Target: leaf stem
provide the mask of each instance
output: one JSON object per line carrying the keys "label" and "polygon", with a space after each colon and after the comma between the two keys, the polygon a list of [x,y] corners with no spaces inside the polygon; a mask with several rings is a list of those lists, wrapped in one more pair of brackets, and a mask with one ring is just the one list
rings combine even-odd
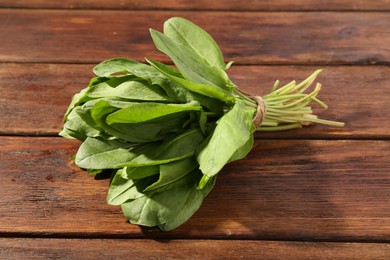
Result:
{"label": "leaf stem", "polygon": [[[344,126],[344,123],[330,120],[321,119],[314,115],[311,107],[311,103],[316,103],[325,109],[329,108],[324,102],[317,98],[317,96],[321,90],[321,84],[317,83],[312,91],[308,93],[305,93],[310,87],[322,69],[317,70],[299,84],[296,84],[296,81],[292,81],[284,86],[278,88],[279,84],[278,79],[275,83],[270,93],[269,93],[262,97],[266,105],[266,110],[263,122],[257,130],[260,131],[277,131],[297,128],[314,123],[323,124],[333,126]],[[243,93],[239,92],[237,93],[246,96],[246,100],[251,99]]]}

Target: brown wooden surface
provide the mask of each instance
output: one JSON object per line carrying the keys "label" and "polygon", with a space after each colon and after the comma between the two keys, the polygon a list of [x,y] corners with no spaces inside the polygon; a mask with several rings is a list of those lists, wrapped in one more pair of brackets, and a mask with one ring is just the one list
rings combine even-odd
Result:
{"label": "brown wooden surface", "polygon": [[163,1],[143,0],[122,0],[118,1],[94,0],[85,0],[81,1],[77,0],[55,1],[38,0],[1,0],[0,7],[39,8],[56,8],[79,9],[108,9],[159,10],[218,10],[241,11],[272,11],[293,10],[297,11],[306,10],[334,10],[338,11],[343,10],[390,10],[390,0],[377,0],[373,1],[365,0],[360,1],[352,0],[345,0],[341,1],[335,0],[299,0],[295,1],[287,0],[247,0],[243,2],[239,0],[222,0],[218,1],[200,0],[195,1],[187,0],[167,0]]}
{"label": "brown wooden surface", "polygon": [[227,60],[232,60],[240,64],[389,64],[390,60],[389,42],[390,14],[386,12],[260,12],[197,12],[151,11],[120,11],[74,10],[36,10],[0,9],[0,32],[1,46],[0,61],[27,62],[95,63],[116,56],[124,56],[139,60],[149,57],[163,61],[167,61],[164,55],[159,54],[153,45],[149,32],[149,28],[161,30],[163,21],[172,16],[182,16],[193,21],[211,33],[221,47]]}
{"label": "brown wooden surface", "polygon": [[153,237],[200,238],[214,237],[283,240],[309,240],[316,239],[358,241],[388,241],[390,234],[390,208],[383,201],[389,198],[390,181],[388,177],[390,170],[388,159],[390,155],[390,142],[383,141],[351,140],[257,140],[253,149],[246,159],[230,164],[221,172],[216,186],[206,200],[202,207],[189,222],[172,232],[162,233],[155,229],[143,229],[126,223],[118,207],[106,205],[105,200],[109,179],[96,180],[70,163],[70,158],[77,149],[79,142],[57,138],[1,137],[0,151],[4,162],[0,171],[0,183],[2,183],[2,195],[0,199],[0,210],[3,214],[0,229],[4,234],[60,234],[67,235],[88,234],[92,236],[118,235],[134,237],[142,236]]}
{"label": "brown wooden surface", "polygon": [[[0,134],[22,135],[56,135],[61,127],[63,115],[71,99],[72,95],[85,87],[93,75],[92,71],[93,65],[55,64],[22,64],[6,63],[0,65],[0,73],[1,97],[8,102],[0,102],[0,110],[5,112],[0,118]],[[316,106],[316,111],[321,117],[346,122],[346,127],[342,128],[335,127],[313,126],[305,128],[300,131],[291,131],[272,133],[258,133],[257,138],[335,138],[339,137],[348,138],[390,138],[390,122],[388,118],[390,107],[389,97],[390,93],[390,68],[386,66],[369,67],[365,66],[327,66],[317,80],[323,84],[323,89],[320,96],[330,107],[327,111]],[[249,93],[261,95],[268,92],[276,79],[280,79],[283,84],[295,79],[302,80],[319,66],[304,67],[300,66],[233,66],[228,72],[239,87]]]}
{"label": "brown wooden surface", "polygon": [[[6,259],[67,259],[79,259],[81,255],[83,259],[163,259],[232,259],[232,255],[237,259],[261,259],[280,260],[289,259],[327,259],[331,260],[338,259],[346,260],[351,259],[364,259],[387,260],[390,249],[390,245],[386,244],[351,243],[328,243],[286,242],[250,241],[231,240],[225,241],[189,240],[171,240],[167,241],[145,240],[138,240],[96,239],[92,240],[78,239],[71,240],[67,239],[38,239],[2,238],[0,242],[3,250],[0,250],[0,257],[6,257]],[[103,247],[107,250],[95,250]]]}
{"label": "brown wooden surface", "polygon": [[[133,0],[113,1],[91,0],[84,1],[2,0],[0,6],[0,259],[110,259],[114,258],[151,259],[237,259],[390,259],[390,140],[389,136],[390,88],[390,1],[281,0],[249,1],[165,1]],[[210,32],[221,46],[227,60],[234,60],[238,64],[229,69],[229,75],[243,90],[255,94],[264,94],[277,78],[286,83],[294,79],[300,80],[319,67],[326,68],[317,80],[324,85],[320,96],[329,106],[330,110],[315,110],[321,117],[346,122],[344,129],[317,125],[296,130],[274,133],[257,133],[254,148],[245,159],[230,164],[223,169],[215,187],[196,214],[185,224],[172,232],[162,232],[155,228],[143,228],[127,223],[119,208],[107,205],[105,200],[109,179],[96,180],[72,164],[71,157],[77,150],[79,142],[56,137],[62,122],[62,117],[72,95],[87,85],[94,65],[104,59],[120,56],[141,60],[146,56],[166,62],[167,58],[156,51],[148,33],[150,27],[161,30],[163,21],[170,16],[182,16],[195,22]]]}

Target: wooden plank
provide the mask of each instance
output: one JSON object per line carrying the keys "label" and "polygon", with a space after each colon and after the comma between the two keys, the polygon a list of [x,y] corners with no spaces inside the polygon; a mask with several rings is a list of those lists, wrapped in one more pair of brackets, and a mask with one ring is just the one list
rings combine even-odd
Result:
{"label": "wooden plank", "polygon": [[[84,88],[93,76],[92,71],[93,65],[45,64],[17,64],[7,63],[0,65],[0,95],[2,100],[0,107],[2,114],[0,118],[0,134],[7,135],[56,135],[61,127],[63,114],[70,102],[72,95]],[[316,111],[321,117],[345,122],[346,126],[341,128],[316,125],[297,130],[274,133],[262,133],[257,135],[258,138],[367,138],[375,139],[380,138],[389,138],[390,123],[388,117],[390,106],[388,99],[390,95],[389,80],[390,68],[384,66],[366,67],[334,66],[325,68],[318,80],[324,85],[320,96],[329,106],[330,110],[324,110],[316,107]],[[318,67],[294,66],[234,66],[228,71],[232,79],[241,89],[252,94],[264,95],[271,87],[275,79],[280,79],[282,83],[286,83],[294,79],[302,80]]]}
{"label": "wooden plank", "polygon": [[218,10],[241,11],[270,11],[291,10],[295,11],[300,10],[310,11],[314,10],[318,11],[325,10],[390,10],[390,0],[363,1],[345,0],[344,1],[330,0],[301,0],[297,1],[283,0],[274,1],[272,0],[247,0],[244,5],[243,2],[238,0],[220,1],[199,0],[197,1],[183,0],[179,1],[171,0],[162,1],[144,0],[126,0],[116,1],[94,0],[86,0],[82,1],[74,0],[61,1],[31,0],[27,1],[23,0],[1,0],[0,7],[23,8],[49,8],[82,9],[112,9],[145,10]]}
{"label": "wooden plank", "polygon": [[80,239],[41,239],[19,238],[0,238],[0,258],[5,259],[49,259],[53,258],[64,259],[128,259],[130,255],[132,259],[237,259],[310,259],[386,259],[390,257],[390,244],[358,243],[340,243],[306,242],[249,241],[225,240],[173,240],[165,241],[132,239],[134,240],[96,239],[92,240]]}
{"label": "wooden plank", "polygon": [[149,28],[161,29],[163,21],[173,16],[184,16],[209,31],[220,45],[228,60],[243,64],[388,64],[390,60],[389,44],[390,36],[387,32],[390,25],[390,13],[382,12],[273,12],[269,13],[255,12],[242,13],[238,12],[206,12],[144,11],[96,11],[75,10],[71,12],[67,10],[33,10],[1,9],[0,14],[0,61],[13,62],[42,62],[93,63],[116,56],[123,56],[141,60],[146,57],[167,61],[165,57],[156,50],[149,35]]}
{"label": "wooden plank", "polygon": [[281,240],[375,241],[389,241],[390,235],[390,165],[388,159],[390,155],[390,141],[380,141],[292,140],[257,140],[253,149],[246,159],[229,164],[220,174],[216,186],[204,202],[201,208],[186,224],[171,232],[160,232],[154,228],[142,228],[127,223],[118,207],[106,205],[105,196],[107,191],[108,179],[96,180],[70,163],[71,156],[76,150],[79,143],[59,138],[27,137],[0,137],[0,182],[2,186],[0,193],[0,235],[5,236],[105,237],[194,238],[227,238]]}

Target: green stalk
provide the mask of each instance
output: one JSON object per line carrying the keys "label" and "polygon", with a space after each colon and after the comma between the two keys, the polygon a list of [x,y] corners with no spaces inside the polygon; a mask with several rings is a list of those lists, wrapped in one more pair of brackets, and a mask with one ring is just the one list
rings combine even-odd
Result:
{"label": "green stalk", "polygon": [[257,131],[277,131],[298,128],[300,128],[304,125],[309,125],[313,123],[316,123],[333,126],[344,126],[344,123],[335,121],[321,119],[314,115],[311,107],[311,103],[316,103],[325,109],[329,108],[324,102],[317,98],[317,96],[321,89],[321,84],[317,83],[314,89],[308,93],[303,93],[308,90],[318,75],[322,70],[318,69],[307,78],[299,84],[293,81],[279,88],[279,81],[276,81],[270,93],[262,97],[266,106],[266,110],[262,124],[258,127]]}

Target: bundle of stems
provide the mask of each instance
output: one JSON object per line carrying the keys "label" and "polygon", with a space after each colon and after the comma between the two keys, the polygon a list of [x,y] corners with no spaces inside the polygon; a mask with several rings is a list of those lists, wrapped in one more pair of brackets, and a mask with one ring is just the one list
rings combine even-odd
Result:
{"label": "bundle of stems", "polygon": [[294,80],[283,86],[279,87],[281,81],[277,80],[273,86],[271,92],[261,97],[249,95],[239,91],[237,94],[246,99],[248,103],[255,107],[259,106],[264,106],[261,124],[257,127],[256,131],[278,131],[287,130],[309,125],[313,123],[317,123],[327,125],[340,127],[344,126],[344,123],[335,121],[322,119],[315,115],[311,106],[313,102],[325,109],[329,107],[317,97],[321,90],[322,85],[320,83],[316,83],[315,87],[309,93],[305,93],[313,84],[319,74],[324,70],[318,69],[299,84]]}

